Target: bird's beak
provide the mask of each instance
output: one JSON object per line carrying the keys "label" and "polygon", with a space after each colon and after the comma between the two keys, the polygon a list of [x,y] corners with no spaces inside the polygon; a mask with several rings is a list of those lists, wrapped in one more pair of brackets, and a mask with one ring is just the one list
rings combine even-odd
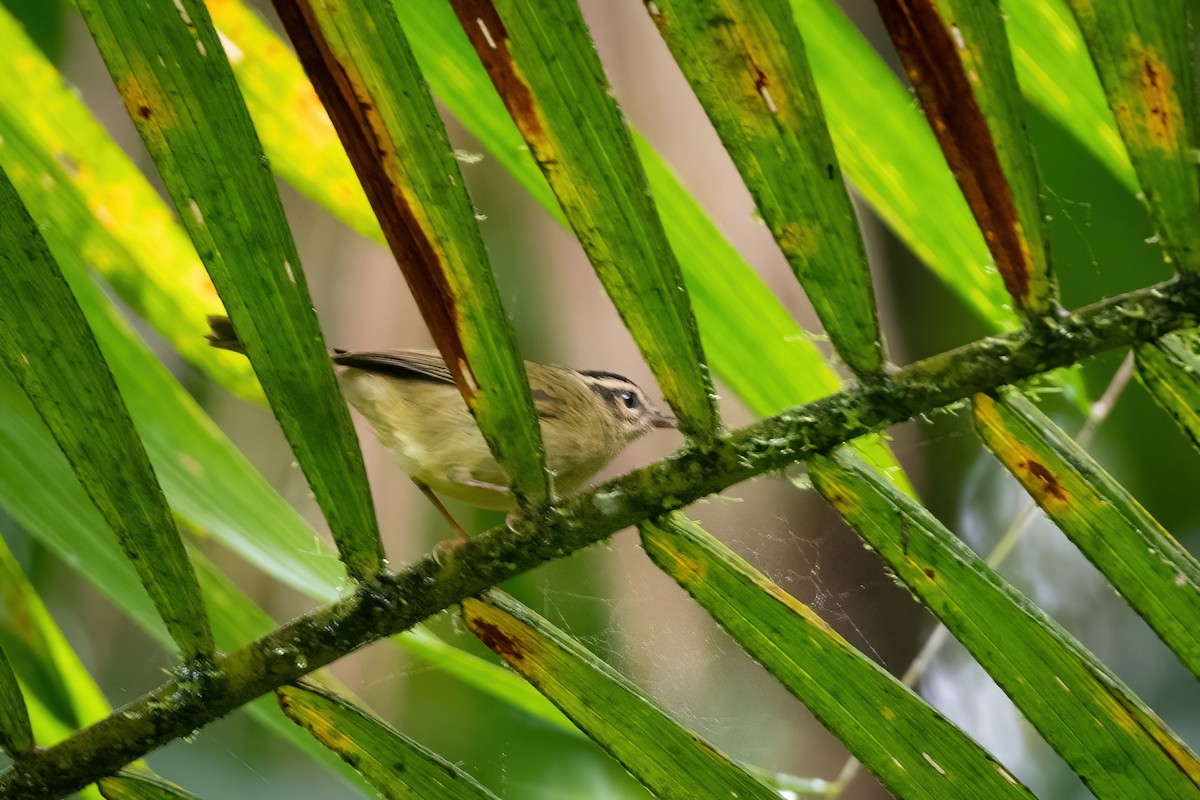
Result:
{"label": "bird's beak", "polygon": [[678,427],[678,421],[674,416],[660,412],[655,411],[651,418],[652,426],[656,428],[667,428],[674,429]]}

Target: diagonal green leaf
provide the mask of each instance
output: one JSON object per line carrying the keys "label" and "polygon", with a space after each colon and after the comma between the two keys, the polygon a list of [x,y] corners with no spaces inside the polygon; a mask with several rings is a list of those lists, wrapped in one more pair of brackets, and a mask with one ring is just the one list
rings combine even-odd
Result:
{"label": "diagonal green leaf", "polygon": [[1118,131],[1094,66],[1077,25],[1063,0],[1002,0],[1001,5],[1021,89],[1026,99],[1068,131],[1132,193],[1138,191],[1138,184],[1124,144]]}
{"label": "diagonal green leaf", "polygon": [[1168,257],[1181,271],[1200,271],[1200,179],[1197,175],[1195,149],[1200,143],[1196,106],[1193,22],[1197,14],[1193,0],[1163,0],[1149,4],[1135,0],[1067,0],[1088,46],[1142,190],[1142,194]]}
{"label": "diagonal green leaf", "polygon": [[470,598],[462,602],[463,617],[474,634],[563,711],[584,732],[606,750],[658,798],[684,800],[700,797],[777,798],[776,794],[742,770],[717,749],[677,723],[632,684],[573,639],[507,595],[491,589],[482,601]]}
{"label": "diagonal green leaf", "polygon": [[890,37],[921,102],[1019,312],[1031,320],[1041,318],[1057,309],[1057,290],[1051,274],[1040,197],[1040,187],[1031,147],[1025,132],[1024,109],[998,3],[963,0],[877,0]]}
{"label": "diagonal green leaf", "polygon": [[1189,330],[1168,335],[1152,343],[1139,346],[1135,351],[1138,378],[1158,405],[1168,413],[1197,449],[1200,449],[1200,332]]}
{"label": "diagonal green leaf", "polygon": [[599,277],[688,435],[708,437],[716,430],[718,419],[703,351],[680,268],[669,245],[629,133],[609,86],[575,0],[451,0],[451,4]]}
{"label": "diagonal green leaf", "polygon": [[887,672],[849,644],[814,613],[687,518],[676,514],[640,527],[642,544],[654,562],[676,581],[761,664],[812,711],[895,796],[903,798],[1024,797],[1033,796],[974,741]]}
{"label": "diagonal green leaf", "polygon": [[20,685],[4,649],[0,647],[0,747],[11,758],[15,760],[33,751],[35,744],[28,711]]}
{"label": "diagonal green leaf", "polygon": [[347,410],[341,399],[279,198],[217,35],[199,0],[103,0],[80,0],[80,8],[130,114],[149,151],[246,348],[256,372],[331,529],[351,575],[357,579],[375,573],[381,566],[383,554],[362,459]]}
{"label": "diagonal green leaf", "polygon": [[358,771],[383,797],[395,800],[434,798],[441,800],[465,800],[496,797],[465,772],[413,740],[334,693],[310,685],[281,687],[277,692],[280,707],[287,716]]}
{"label": "diagonal green leaf", "polygon": [[988,448],[1021,483],[1043,509],[1196,676],[1200,677],[1200,644],[1195,635],[1200,626],[1200,565],[1140,504],[1069,437],[1029,401],[1013,391],[998,398],[979,394],[974,401],[975,428]]}
{"label": "diagonal green leaf", "polygon": [[1029,721],[1101,800],[1157,797],[1200,798],[1200,761],[1124,684],[1064,630],[989,568],[923,507],[892,489],[883,478],[856,463],[851,455],[834,458],[821,457],[810,462],[810,472],[817,488],[883,559],[899,578],[947,627],[1014,702]]}
{"label": "diagonal green leaf", "polygon": [[196,796],[176,785],[148,772],[126,770],[119,774],[101,779],[98,783],[99,790],[105,800],[199,800]]}
{"label": "diagonal green leaf", "polygon": [[[500,301],[471,204],[440,119],[389,0],[367,0],[357,3],[314,3],[309,0],[276,0],[276,8],[343,142],[434,339],[495,456],[507,473],[516,501],[537,503],[547,499],[549,486],[540,433],[529,384],[517,348],[515,334]],[[476,477],[477,481],[496,482],[492,477]]]}
{"label": "diagonal green leaf", "polygon": [[700,3],[660,0],[647,8],[729,152],[780,248],[805,289],[825,329],[843,360],[859,375],[868,376],[879,372],[883,363],[883,350],[865,247],[842,177],[802,41],[786,0],[709,0]]}
{"label": "diagonal green leaf", "polygon": [[[319,601],[330,602],[338,598],[346,577],[341,565],[309,525],[270,486],[206,416],[136,336],[87,275],[81,256],[61,229],[48,225],[44,231],[115,377],[172,507],[191,523],[268,574]],[[26,399],[5,372],[0,372],[0,416],[9,428],[0,434],[7,460],[0,460],[1,486],[12,491],[0,494],[0,504],[35,525],[59,532],[72,529],[71,515],[83,512],[54,493],[62,478],[44,462],[47,435]],[[555,707],[512,673],[454,647],[419,628],[396,637],[403,646],[464,681],[555,725],[567,724]],[[105,563],[106,552],[79,551],[60,541],[58,551],[75,565]],[[127,572],[113,572],[108,594],[123,591],[129,581]],[[90,722],[108,710],[102,699],[91,714],[80,718]],[[269,619],[259,629],[249,628],[241,642],[267,631]],[[148,615],[142,623],[154,626],[154,613],[140,603]],[[230,619],[244,619],[247,613],[234,608]]]}
{"label": "diagonal green leaf", "polygon": [[46,244],[6,175],[0,172],[0,357],[33,403],[108,526],[112,528],[176,642],[188,660],[211,656],[212,636],[195,577],[159,484],[112,377],[85,319]]}

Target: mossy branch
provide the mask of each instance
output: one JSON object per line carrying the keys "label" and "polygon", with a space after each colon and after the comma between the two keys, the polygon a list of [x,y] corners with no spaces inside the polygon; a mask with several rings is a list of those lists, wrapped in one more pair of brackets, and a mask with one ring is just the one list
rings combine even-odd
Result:
{"label": "mossy branch", "polygon": [[521,572],[607,538],[620,529],[679,508],[752,477],[780,469],[855,438],[998,387],[1079,362],[1106,350],[1153,340],[1175,330],[1196,325],[1200,312],[1200,276],[1186,275],[1167,282],[1101,301],[1059,320],[1047,320],[1030,329],[987,338],[913,364],[877,383],[861,384],[724,435],[706,445],[686,447],[667,458],[561,502],[512,525],[488,530],[457,550],[440,566],[430,556],[399,572],[378,574],[349,597],[319,608],[231,654],[219,656],[211,669],[198,673],[183,667],[175,678],[51,748],[37,750],[0,775],[0,798],[60,798],[112,773],[170,741],[194,731],[257,698],[378,639],[398,633],[466,598],[477,594]]}

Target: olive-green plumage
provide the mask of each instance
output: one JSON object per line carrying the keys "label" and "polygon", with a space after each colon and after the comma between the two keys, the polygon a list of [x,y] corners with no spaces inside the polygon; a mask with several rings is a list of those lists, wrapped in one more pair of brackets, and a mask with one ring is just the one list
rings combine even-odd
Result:
{"label": "olive-green plumage", "polygon": [[[362,414],[401,468],[420,485],[484,508],[509,509],[508,478],[493,457],[439,353],[425,350],[335,352],[333,356],[344,397]],[[624,447],[655,427],[675,427],[675,419],[654,409],[634,382],[614,373],[578,371],[564,367],[524,362],[542,432],[547,467],[552,473],[557,494],[570,493],[615,457]],[[244,352],[227,317],[211,317],[209,340],[215,347]]]}

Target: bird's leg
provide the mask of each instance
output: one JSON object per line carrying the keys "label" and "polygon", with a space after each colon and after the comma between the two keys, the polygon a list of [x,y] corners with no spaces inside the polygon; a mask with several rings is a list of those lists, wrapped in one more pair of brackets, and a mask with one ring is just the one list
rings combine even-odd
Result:
{"label": "bird's leg", "polygon": [[442,556],[469,542],[469,536],[453,517],[441,501],[429,486],[416,478],[412,478],[413,483],[418,487],[455,531],[457,535],[453,538],[440,541],[435,547],[433,553],[435,561],[440,565],[442,564]]}

